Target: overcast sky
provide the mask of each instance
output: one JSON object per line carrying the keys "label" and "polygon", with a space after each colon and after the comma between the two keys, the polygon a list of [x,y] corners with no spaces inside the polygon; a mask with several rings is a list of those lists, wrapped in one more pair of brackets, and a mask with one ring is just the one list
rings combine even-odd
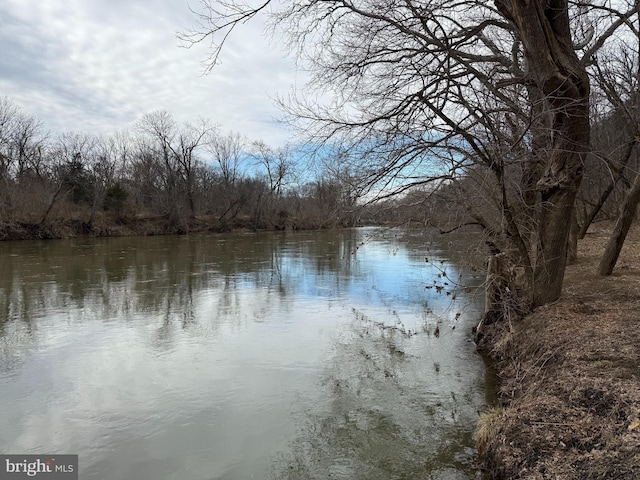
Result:
{"label": "overcast sky", "polygon": [[[189,49],[180,48],[175,33],[193,27],[197,21],[186,0],[1,0],[0,8],[0,96],[7,96],[29,113],[36,115],[51,132],[74,131],[93,133],[107,133],[128,128],[144,114],[156,110],[168,110],[179,122],[205,116],[227,131],[232,130],[276,146],[290,140],[289,133],[277,120],[279,113],[271,98],[281,94],[286,95],[300,78],[295,72],[293,59],[287,58],[282,47],[262,36],[263,26],[260,22],[250,23],[235,31],[222,54],[222,62],[209,76],[204,76],[201,62],[207,55],[206,45]],[[198,7],[197,0],[191,0],[190,5]]]}

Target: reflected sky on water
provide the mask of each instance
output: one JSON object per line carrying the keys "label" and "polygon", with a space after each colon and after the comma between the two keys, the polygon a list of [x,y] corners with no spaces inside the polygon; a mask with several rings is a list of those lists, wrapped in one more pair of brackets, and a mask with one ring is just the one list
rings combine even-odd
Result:
{"label": "reflected sky on water", "polygon": [[470,255],[463,243],[456,247],[427,232],[397,229],[354,229],[338,231],[249,233],[203,236],[93,239],[0,243],[0,451],[16,453],[79,453],[82,478],[113,479],[381,478],[469,478],[473,426],[486,395],[484,366],[470,341],[470,329],[479,316],[481,296],[454,286],[459,283],[472,285],[478,282],[459,262]]}

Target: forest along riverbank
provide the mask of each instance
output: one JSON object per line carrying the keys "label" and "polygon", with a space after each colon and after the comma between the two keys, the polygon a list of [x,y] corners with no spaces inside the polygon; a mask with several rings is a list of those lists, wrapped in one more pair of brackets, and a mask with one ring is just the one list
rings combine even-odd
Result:
{"label": "forest along riverbank", "polygon": [[255,231],[310,230],[349,226],[337,220],[333,222],[324,222],[311,219],[281,218],[277,223],[263,223],[257,224],[249,218],[240,218],[228,223],[221,223],[218,219],[211,216],[200,216],[192,220],[182,220],[178,222],[170,222],[163,216],[138,216],[118,219],[107,216],[97,215],[95,219],[90,222],[85,219],[75,218],[56,219],[46,223],[14,222],[0,222],[0,241],[57,239],[137,236],[176,235],[191,233],[217,233],[248,230]]}
{"label": "forest along riverbank", "polygon": [[640,253],[640,227],[636,226],[630,232],[613,275],[603,278],[595,273],[608,236],[607,224],[593,227],[579,246],[579,260],[568,268],[561,300],[540,308],[505,332],[490,353],[495,361],[501,384],[498,404],[481,415],[476,435],[480,459],[488,479],[555,479],[572,480],[640,478]]}

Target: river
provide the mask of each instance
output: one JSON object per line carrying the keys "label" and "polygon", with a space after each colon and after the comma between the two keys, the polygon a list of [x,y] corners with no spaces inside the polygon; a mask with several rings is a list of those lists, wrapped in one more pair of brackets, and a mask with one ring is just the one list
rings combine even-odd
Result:
{"label": "river", "polygon": [[11,242],[0,243],[0,453],[79,454],[80,479],[120,480],[375,479],[423,479],[452,480],[473,478],[473,428],[490,392],[488,375],[469,333],[481,313],[483,297],[471,287],[481,281],[461,264],[469,256],[462,246],[421,230],[360,228],[335,231],[247,233],[238,234]]}

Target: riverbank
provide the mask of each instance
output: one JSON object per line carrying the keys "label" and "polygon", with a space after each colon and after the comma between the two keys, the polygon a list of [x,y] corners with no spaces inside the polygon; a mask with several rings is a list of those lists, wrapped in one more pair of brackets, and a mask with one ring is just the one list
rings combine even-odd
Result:
{"label": "riverbank", "polygon": [[599,224],[579,243],[579,261],[567,269],[563,294],[560,300],[539,309],[512,327],[494,347],[492,353],[501,383],[498,404],[481,415],[476,435],[480,459],[486,478],[505,480],[525,479],[530,480],[557,479],[572,480],[640,478],[640,227],[635,225],[630,232],[613,275],[603,278],[595,273],[610,230],[609,225]]}
{"label": "riverbank", "polygon": [[135,236],[180,235],[191,233],[217,233],[233,231],[311,230],[343,226],[327,222],[290,218],[283,219],[278,223],[269,224],[262,222],[257,224],[249,218],[237,218],[230,222],[223,223],[213,216],[199,216],[194,219],[184,219],[174,222],[170,222],[163,216],[134,216],[118,219],[103,215],[98,215],[91,223],[84,218],[68,218],[51,220],[44,224],[27,222],[0,222],[0,241],[58,239],[82,237],[112,237]]}

